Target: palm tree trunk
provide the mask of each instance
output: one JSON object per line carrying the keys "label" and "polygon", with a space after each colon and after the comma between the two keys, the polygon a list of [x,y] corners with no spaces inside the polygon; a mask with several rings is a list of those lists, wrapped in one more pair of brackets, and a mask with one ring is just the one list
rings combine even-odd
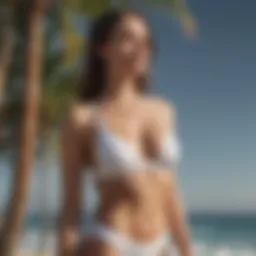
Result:
{"label": "palm tree trunk", "polygon": [[43,31],[45,8],[44,0],[36,0],[31,2],[31,7],[29,10],[28,34],[27,45],[27,58],[25,80],[25,100],[24,113],[21,130],[21,134],[19,152],[17,164],[8,207],[5,221],[2,230],[0,239],[0,256],[15,256],[20,236],[23,226],[26,210],[28,194],[30,187],[33,166],[35,149],[37,126],[38,112],[40,96],[40,81],[41,61],[43,38]]}
{"label": "palm tree trunk", "polygon": [[47,181],[49,181],[49,177],[50,157],[52,153],[50,150],[49,145],[51,134],[50,126],[49,128],[47,127],[42,131],[42,135],[40,141],[39,151],[38,154],[40,157],[40,182],[38,185],[40,206],[40,219],[41,227],[40,225],[39,235],[38,254],[46,255],[47,247],[47,234],[49,231],[50,220],[49,215],[47,211],[49,208],[48,202],[49,198],[49,194],[47,192]]}
{"label": "palm tree trunk", "polygon": [[3,102],[4,98],[4,87],[6,83],[7,73],[8,75],[8,69],[11,61],[14,48],[14,41],[13,20],[13,16],[15,1],[13,0],[12,1],[2,0],[0,4],[0,107]]}
{"label": "palm tree trunk", "polygon": [[0,106],[1,106],[4,100],[4,87],[6,83],[7,73],[8,75],[8,70],[12,57],[12,55],[14,47],[14,37],[13,32],[10,27],[9,29],[8,27],[8,31],[6,31],[5,36],[4,40],[3,38],[2,46],[0,50],[1,54],[0,52]]}

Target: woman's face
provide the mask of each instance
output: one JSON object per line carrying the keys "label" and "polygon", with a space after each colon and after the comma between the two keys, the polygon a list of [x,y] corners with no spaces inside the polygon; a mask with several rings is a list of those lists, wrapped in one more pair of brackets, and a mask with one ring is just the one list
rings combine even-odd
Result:
{"label": "woman's face", "polygon": [[145,22],[140,18],[134,15],[127,15],[122,18],[119,24],[117,24],[110,38],[106,44],[102,48],[102,56],[105,60],[107,64],[107,68],[109,72],[115,72],[119,74],[131,76],[135,78],[146,73],[149,67],[150,58],[151,52],[151,43],[149,30]]}

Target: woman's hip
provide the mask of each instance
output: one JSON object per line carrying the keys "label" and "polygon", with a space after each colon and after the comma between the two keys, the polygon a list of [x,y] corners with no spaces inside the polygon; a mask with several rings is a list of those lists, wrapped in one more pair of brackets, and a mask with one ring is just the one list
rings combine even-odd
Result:
{"label": "woman's hip", "polygon": [[83,238],[81,246],[80,254],[79,256],[87,255],[88,256],[128,256],[162,256],[168,249],[170,241],[168,232],[164,231],[157,235],[153,238],[147,241],[139,240],[129,236],[128,234],[125,234],[114,228],[104,223],[98,221],[94,223],[87,227],[84,231]]}

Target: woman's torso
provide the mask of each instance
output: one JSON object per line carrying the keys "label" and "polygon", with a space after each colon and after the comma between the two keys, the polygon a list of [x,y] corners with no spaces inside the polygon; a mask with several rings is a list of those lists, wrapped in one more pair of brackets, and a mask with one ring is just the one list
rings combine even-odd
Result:
{"label": "woman's torso", "polygon": [[[167,218],[165,210],[165,194],[163,189],[166,185],[168,172],[158,169],[152,171],[142,170],[122,172],[120,169],[115,171],[121,174],[116,176],[104,178],[97,181],[97,186],[99,198],[99,203],[95,218],[131,237],[138,239],[150,239],[167,229]],[[98,106],[89,106],[91,109],[90,127],[91,133],[87,133],[83,136],[90,136],[89,141],[86,137],[88,151],[91,158],[91,163],[94,168],[90,168],[97,178],[100,170],[99,152],[101,145],[99,141],[101,134],[99,132],[99,126],[104,119],[105,128],[122,143],[127,146],[124,151],[134,150],[143,158],[150,157],[148,151],[143,139],[143,134],[145,121],[149,113],[149,108],[142,103],[138,103],[126,109],[119,109],[110,103],[100,107]],[[108,151],[108,147],[104,150]]]}
{"label": "woman's torso", "polygon": [[167,228],[167,222],[164,209],[163,180],[163,173],[155,173],[139,173],[114,181],[103,182],[98,185],[100,198],[100,202],[96,218],[113,227],[125,234],[126,234],[137,239],[150,239],[160,233]]}

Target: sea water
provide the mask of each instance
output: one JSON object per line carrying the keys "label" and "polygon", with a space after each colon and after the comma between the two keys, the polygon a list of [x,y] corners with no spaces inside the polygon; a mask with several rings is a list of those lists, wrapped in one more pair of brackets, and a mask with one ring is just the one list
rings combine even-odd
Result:
{"label": "sea water", "polygon": [[195,255],[212,256],[249,256],[256,255],[256,216],[234,215],[207,215],[200,214],[196,215],[192,215],[190,219],[192,235],[194,243],[194,248],[197,253]]}
{"label": "sea water", "polygon": [[[190,216],[190,227],[192,236],[194,253],[195,256],[256,256],[256,216],[232,215],[194,214]],[[25,232],[22,238],[20,246],[23,251],[31,251],[35,252],[44,250],[50,255],[48,256],[54,255],[56,238],[55,234],[56,226],[56,221],[52,218],[44,219],[44,224],[40,220],[40,216],[32,216],[28,218]],[[176,255],[174,253],[170,255]]]}

